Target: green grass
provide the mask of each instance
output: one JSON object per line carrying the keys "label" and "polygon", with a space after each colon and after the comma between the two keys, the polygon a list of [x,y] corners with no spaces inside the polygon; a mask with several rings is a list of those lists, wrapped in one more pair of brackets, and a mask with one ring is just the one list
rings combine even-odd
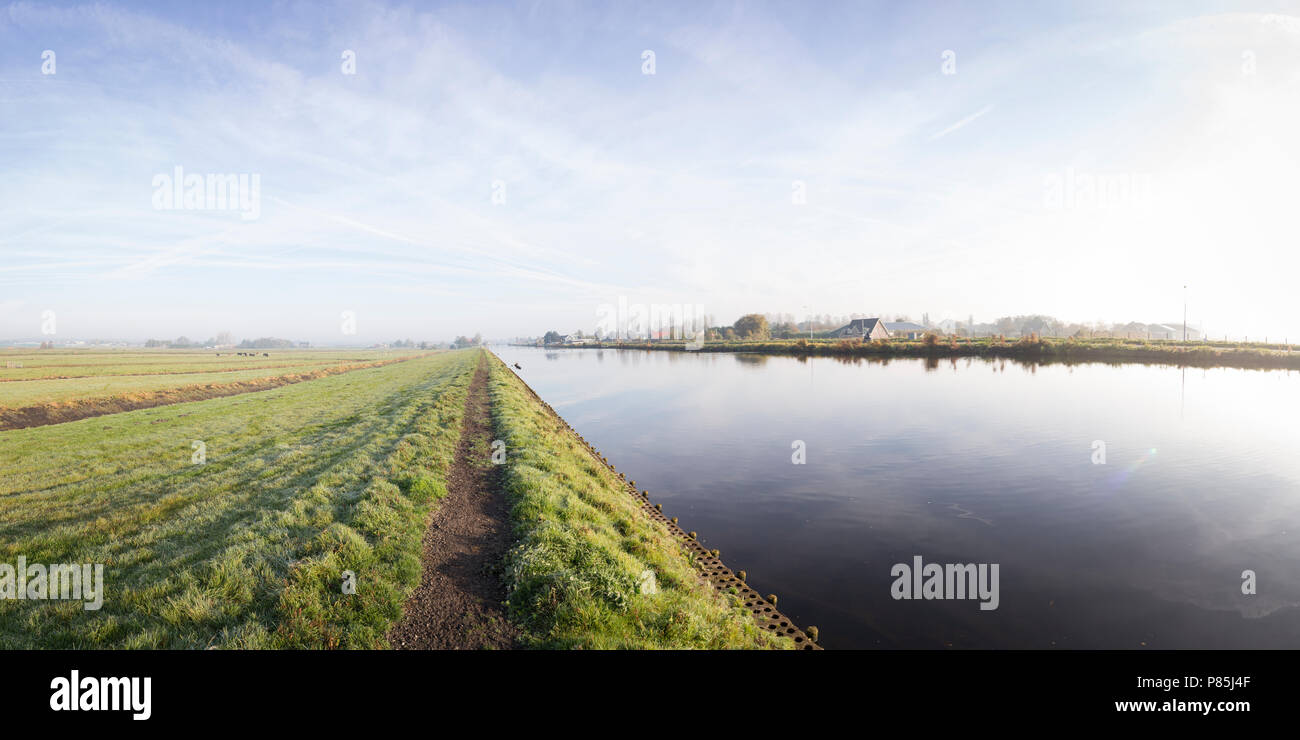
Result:
{"label": "green grass", "polygon": [[[446,491],[446,474],[457,450],[468,386],[483,351],[469,350],[413,359],[253,393],[126,412],[54,425],[0,432],[0,563],[103,563],[105,601],[100,611],[84,611],[82,601],[0,600],[0,649],[61,648],[381,648],[421,575],[422,540],[429,517]],[[616,476],[590,454],[499,360],[490,358],[494,427],[507,446],[506,482],[516,543],[504,563],[510,618],[523,628],[527,646],[546,648],[723,648],[790,647],[794,644],[761,630],[734,596],[719,595],[704,581],[689,550],[643,511]],[[645,570],[655,573],[659,593],[642,595],[637,583]],[[356,594],[342,594],[341,573],[356,573]],[[206,463],[192,464],[194,440],[206,444]]]}
{"label": "green grass", "polygon": [[[494,424],[506,447],[505,482],[517,543],[507,556],[506,571],[510,617],[524,629],[530,646],[549,648],[621,649],[674,648],[792,648],[794,644],[760,630],[737,598],[717,596],[693,566],[693,558],[662,525],[647,517],[619,479],[589,453],[498,359],[492,358],[490,379]],[[658,587],[657,594],[641,594],[637,581],[646,569],[654,572]]]}
{"label": "green grass", "polygon": [[[366,349],[330,350],[323,349],[209,350],[181,350],[159,349],[109,350],[63,349],[41,350],[2,348],[0,352],[0,381],[123,375],[202,373],[263,368],[292,368],[368,362],[404,355],[421,354],[419,350]],[[235,351],[256,352],[254,357],[236,357]]]}
{"label": "green grass", "polygon": [[[95,352],[47,354],[55,351],[17,353],[0,350],[0,408],[14,408],[102,399],[188,387],[225,384],[381,362],[428,353],[376,350],[344,352],[305,350],[273,352],[270,358],[229,357],[228,350],[219,358],[211,351],[203,353],[156,350],[130,353]],[[21,367],[5,368],[7,362]]]}
{"label": "green grass", "polygon": [[[378,647],[419,578],[421,543],[427,517],[445,491],[444,474],[456,451],[467,387],[479,352],[455,352],[342,374],[262,392],[122,413],[51,426],[0,432],[0,562],[13,564],[21,554],[31,563],[103,563],[106,597],[100,611],[84,611],[81,602],[0,600],[0,648]],[[338,580],[343,569],[357,573],[357,594],[342,595]],[[207,464],[191,465],[193,439],[206,443]]]}

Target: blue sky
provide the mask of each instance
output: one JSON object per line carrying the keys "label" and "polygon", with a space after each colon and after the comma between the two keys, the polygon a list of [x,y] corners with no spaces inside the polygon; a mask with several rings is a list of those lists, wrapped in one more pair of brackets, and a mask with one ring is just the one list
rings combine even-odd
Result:
{"label": "blue sky", "polygon": [[[1189,284],[1190,319],[1213,334],[1298,337],[1295,179],[1300,160],[1300,3],[484,3],[480,4],[311,3],[14,4],[0,11],[0,338],[39,335],[42,310],[56,311],[60,337],[284,336],[321,342],[448,338],[466,332],[501,337],[594,328],[602,303],[691,303],[728,323],[744,312],[929,314],[932,319],[1047,312],[1072,321],[1168,321],[1181,317],[1183,284]],[[229,212],[155,209],[154,177],[179,166],[189,173],[257,174],[261,184],[257,219]],[[357,316],[356,338],[339,336],[343,310]],[[355,51],[356,74],[342,73],[343,51]],[[42,74],[44,50],[56,52],[54,74]],[[643,51],[655,52],[655,75],[643,74]]]}

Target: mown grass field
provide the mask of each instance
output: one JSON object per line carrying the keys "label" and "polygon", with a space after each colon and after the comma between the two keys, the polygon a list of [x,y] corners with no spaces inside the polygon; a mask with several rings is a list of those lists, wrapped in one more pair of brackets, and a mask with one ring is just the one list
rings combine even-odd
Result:
{"label": "mown grass field", "polygon": [[[301,367],[318,365],[365,362],[401,354],[418,354],[420,350],[384,349],[263,349],[253,350],[143,349],[37,350],[6,348],[0,350],[0,381],[121,375],[202,373],[261,368]],[[236,352],[255,353],[256,356],[236,356]]]}
{"label": "mown grass field", "polygon": [[[433,354],[242,395],[166,405],[39,427],[0,431],[0,563],[96,563],[104,565],[104,601],[100,611],[86,611],[82,601],[0,600],[0,649],[61,648],[382,648],[421,576],[422,537],[447,489],[447,475],[456,456],[470,381],[485,351],[469,350]],[[500,361],[488,355],[493,428],[508,445],[504,481],[515,544],[504,564],[510,619],[522,629],[527,646],[546,648],[740,648],[793,646],[760,630],[734,597],[718,594],[705,583],[690,554],[626,490]],[[658,593],[641,594],[639,582],[646,569],[654,571]],[[343,594],[340,577],[345,570],[356,574],[356,594]],[[107,365],[102,377],[129,378]]]}
{"label": "mown grass field", "polygon": [[211,384],[220,384],[342,367],[356,366],[427,354],[416,350],[265,350],[270,356],[240,357],[225,349],[218,358],[215,351],[154,350],[150,351],[92,351],[72,352],[56,350],[24,351],[2,350],[0,354],[0,409],[72,401]]}
{"label": "mown grass field", "polygon": [[[465,394],[478,352],[454,352],[341,374],[261,392],[140,410],[50,426],[0,431],[0,562],[14,563],[20,554],[30,563],[104,563],[106,597],[100,612],[84,611],[80,602],[0,600],[0,648],[383,647],[383,637],[419,576],[420,543],[428,515],[445,489],[443,475],[456,449]],[[344,569],[357,573],[357,594],[342,595],[338,578]],[[206,444],[206,463],[193,464],[195,439]]]}
{"label": "mown grass field", "polygon": [[[720,597],[702,581],[691,554],[680,546],[664,526],[645,516],[622,482],[583,447],[500,360],[493,358],[489,382],[497,431],[506,445],[506,487],[517,544],[507,557],[506,570],[511,618],[522,626],[535,647],[596,649],[793,648],[795,644],[760,630],[736,597]],[[642,594],[638,584],[646,569],[654,572],[658,593]]]}

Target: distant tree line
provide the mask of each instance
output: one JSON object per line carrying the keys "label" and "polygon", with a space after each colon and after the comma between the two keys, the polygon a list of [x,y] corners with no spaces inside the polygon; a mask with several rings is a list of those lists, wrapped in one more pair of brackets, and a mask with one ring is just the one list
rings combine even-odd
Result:
{"label": "distant tree line", "polygon": [[244,340],[236,345],[233,336],[228,332],[224,331],[203,341],[192,340],[185,336],[181,336],[173,340],[149,339],[143,345],[148,348],[171,348],[178,349],[216,347],[237,347],[241,349],[268,349],[275,348],[280,349],[311,346],[306,342],[296,342],[292,340],[269,337]]}
{"label": "distant tree line", "polygon": [[237,346],[242,349],[265,349],[276,348],[283,349],[298,346],[298,343],[291,340],[269,337],[241,341]]}
{"label": "distant tree line", "polygon": [[168,340],[148,339],[145,343],[145,347],[150,348],[190,348],[210,346],[216,346],[216,341],[215,337],[203,342],[196,342],[183,335],[174,340]]}
{"label": "distant tree line", "polygon": [[481,334],[477,333],[471,338],[463,336],[458,336],[452,344],[453,348],[464,348],[468,347],[479,346],[483,344],[483,340]]}
{"label": "distant tree line", "polygon": [[[1148,332],[1150,325],[1142,322],[1110,323],[1099,321],[1090,323],[1068,322],[1043,314],[1003,316],[991,322],[977,323],[972,316],[965,321],[951,320],[932,322],[929,313],[924,313],[916,323],[940,335],[953,335],[962,337],[1011,336],[1069,337],[1078,334],[1088,335],[1141,336]],[[753,314],[742,315],[732,326],[713,326],[708,329],[706,338],[712,340],[740,340],[787,339],[823,335],[849,323],[852,319],[878,317],[890,322],[914,322],[907,314],[853,314],[846,316],[820,315],[798,322],[792,314]]]}
{"label": "distant tree line", "polygon": [[[827,314],[817,315],[798,322],[792,314],[744,314],[731,325],[709,326],[705,331],[705,339],[712,341],[742,340],[792,339],[825,336],[849,323],[853,319],[878,317],[885,321],[916,323],[938,336],[978,337],[999,336],[1008,337],[1033,336],[1062,338],[1078,335],[1086,336],[1101,335],[1142,337],[1150,331],[1152,325],[1136,322],[1106,324],[1100,321],[1092,323],[1067,322],[1043,314],[1005,316],[988,323],[977,323],[971,315],[966,321],[945,319],[935,323],[926,311],[917,322],[905,314],[872,314],[856,313],[845,316]],[[564,334],[551,330],[541,338],[541,344],[557,344],[564,341]],[[652,338],[668,338],[672,332],[662,334],[652,333]],[[575,332],[572,336],[582,338],[582,332]],[[593,338],[601,340],[599,330]]]}

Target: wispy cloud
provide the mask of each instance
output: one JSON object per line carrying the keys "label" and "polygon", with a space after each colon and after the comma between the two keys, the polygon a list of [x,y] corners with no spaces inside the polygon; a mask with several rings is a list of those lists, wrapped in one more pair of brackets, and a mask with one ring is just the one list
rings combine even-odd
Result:
{"label": "wispy cloud", "polygon": [[[912,7],[885,15],[867,4],[829,4],[814,18],[724,2],[630,10],[539,4],[527,8],[460,6],[425,10],[380,2],[277,6],[250,25],[180,7],[143,11],[102,4],[61,7],[15,4],[0,16],[0,279],[9,300],[58,307],[66,325],[107,337],[231,330],[325,339],[340,309],[368,312],[367,331],[434,338],[479,330],[494,336],[592,327],[596,306],[627,294],[633,301],[701,303],[722,321],[751,310],[848,314],[868,303],[882,310],[981,317],[1033,311],[1077,319],[1161,319],[1167,285],[1193,283],[1214,322],[1280,333],[1292,312],[1278,302],[1297,258],[1278,235],[1288,233],[1285,173],[1300,169],[1300,101],[1292,94],[1300,59],[1289,25],[1249,13],[1186,17],[1177,3],[1107,13]],[[179,165],[195,173],[259,173],[262,185],[262,217],[248,223],[231,214],[152,210],[150,179]],[[1072,172],[1148,174],[1157,185],[1146,210],[1045,210],[1044,178]],[[58,74],[43,77],[32,46],[58,51]],[[957,51],[957,74],[942,75],[939,53]],[[641,74],[641,51],[657,51],[657,74]],[[357,75],[339,69],[343,49],[357,52]],[[0,315],[0,338],[28,332]],[[1258,59],[1254,75],[1241,72],[1246,48]],[[791,200],[796,181],[805,189],[806,204]]]}
{"label": "wispy cloud", "polygon": [[942,138],[952,133],[961,129],[990,112],[994,109],[994,105],[990,104],[985,106],[976,112],[961,119],[949,126],[931,135],[930,140],[936,140]]}

